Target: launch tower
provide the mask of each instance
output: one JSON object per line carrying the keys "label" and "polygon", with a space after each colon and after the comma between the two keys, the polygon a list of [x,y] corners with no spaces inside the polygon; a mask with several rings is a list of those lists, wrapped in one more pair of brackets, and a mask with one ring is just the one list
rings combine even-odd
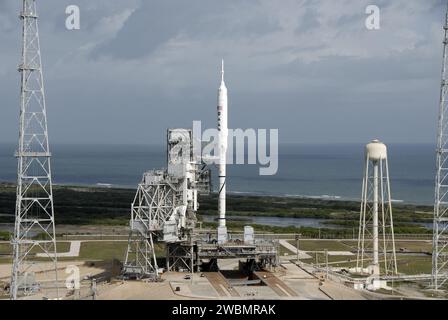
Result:
{"label": "launch tower", "polygon": [[196,214],[198,207],[198,193],[206,194],[210,192],[210,174],[203,164],[200,158],[196,158],[194,151],[194,142],[191,129],[169,129],[167,133],[167,169],[153,170],[144,173],[142,181],[139,185],[131,209],[130,234],[123,272],[127,276],[142,278],[159,279],[159,266],[156,256],[157,244],[164,243],[166,248],[166,267],[167,271],[178,270],[187,270],[193,273],[197,262],[195,255],[193,241],[193,231],[197,221]]}
{"label": "launch tower", "polygon": [[[161,272],[177,271],[192,272],[219,269],[218,259],[246,259],[240,266],[249,272],[278,265],[278,242],[268,238],[257,238],[252,227],[246,226],[243,234],[231,234],[227,232],[225,221],[226,181],[227,121],[227,89],[224,83],[224,71],[222,63],[221,83],[218,93],[218,157],[214,154],[213,159],[218,161],[219,177],[218,212],[218,230],[204,230],[196,228],[197,221],[196,214],[199,207],[198,194],[208,194],[211,188],[210,171],[201,155],[194,152],[203,141],[196,141],[190,129],[169,129],[167,137],[168,152],[167,159],[167,169],[152,170],[145,173],[139,186],[131,209],[130,234],[123,270],[123,275],[128,278],[147,278],[158,281]],[[157,258],[156,251],[165,245],[165,268],[159,268],[160,263]]]}

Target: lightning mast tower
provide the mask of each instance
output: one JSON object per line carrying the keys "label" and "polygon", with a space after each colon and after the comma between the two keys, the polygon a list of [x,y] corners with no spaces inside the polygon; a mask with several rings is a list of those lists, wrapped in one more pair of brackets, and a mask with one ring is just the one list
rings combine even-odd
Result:
{"label": "lightning mast tower", "polygon": [[444,26],[443,57],[440,96],[440,103],[438,123],[438,130],[436,156],[436,160],[437,170],[436,174],[435,197],[433,227],[433,244],[432,267],[432,286],[437,290],[443,286],[448,279],[448,121],[446,117],[448,116],[448,69],[448,7],[447,9]]}
{"label": "lightning mast tower", "polygon": [[[23,0],[23,5],[20,17],[23,23],[22,32],[22,59],[19,69],[21,76],[21,89],[20,102],[19,145],[16,154],[18,161],[18,173],[14,235],[12,240],[13,252],[13,262],[10,295],[11,299],[17,299],[19,294],[30,294],[47,287],[54,287],[55,283],[57,296],[57,261],[51,171],[45,98],[38,28],[38,20],[36,4],[36,0]],[[51,264],[44,269],[42,264],[37,263],[33,259],[36,255],[48,259]],[[39,271],[39,278],[46,277],[37,283],[35,277]]]}

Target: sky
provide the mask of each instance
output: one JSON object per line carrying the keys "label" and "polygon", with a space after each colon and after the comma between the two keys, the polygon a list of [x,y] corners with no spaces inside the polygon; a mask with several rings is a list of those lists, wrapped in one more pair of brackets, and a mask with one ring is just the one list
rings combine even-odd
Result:
{"label": "sky", "polygon": [[[192,127],[192,120],[203,120],[203,128],[216,127],[216,99],[220,78],[221,57],[225,59],[227,85],[229,92],[229,128],[279,129],[280,143],[358,143],[377,138],[387,143],[435,143],[442,57],[442,26],[446,7],[443,0],[228,0],[224,1],[206,0],[37,0],[38,6],[40,35],[46,92],[50,142],[64,144],[163,144],[168,127]],[[19,74],[17,70],[21,52],[20,0],[0,0],[0,142],[16,142],[18,135],[19,94]],[[65,9],[69,4],[80,7],[81,30],[67,30]],[[380,30],[370,30],[365,27],[366,7],[372,3],[380,8]]]}

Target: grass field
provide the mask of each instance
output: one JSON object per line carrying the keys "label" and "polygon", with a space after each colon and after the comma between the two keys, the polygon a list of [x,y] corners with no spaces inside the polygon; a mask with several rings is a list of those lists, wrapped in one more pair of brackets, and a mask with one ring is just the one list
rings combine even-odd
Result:
{"label": "grass field", "polygon": [[[0,263],[6,263],[11,262],[11,260],[10,256],[12,253],[12,246],[8,243],[0,243]],[[68,242],[58,242],[57,245],[57,251],[60,252],[65,252],[69,251],[70,247],[70,243]],[[43,251],[40,248],[36,247],[31,250],[32,253],[39,253]],[[36,260],[46,260],[43,258],[36,258]]]}
{"label": "grass field", "polygon": [[[408,275],[429,274],[431,273],[432,264],[431,257],[426,255],[422,256],[410,255],[397,255],[397,268],[399,273]],[[356,256],[328,256],[328,263],[330,267],[343,267],[348,268],[356,266]],[[326,256],[322,253],[318,253],[316,254],[311,254],[312,258],[310,259],[301,260],[302,262],[310,264],[317,264],[321,267],[326,267]]]}
{"label": "grass field", "polygon": [[[90,241],[88,242],[84,242],[81,244],[80,255],[77,259],[82,260],[101,260],[105,261],[112,260],[116,259],[122,261],[124,260],[127,248],[128,245],[126,241]],[[156,245],[156,255],[160,256],[164,254],[163,248],[159,245]]]}
{"label": "grass field", "polygon": [[[397,263],[398,272],[409,275],[422,274],[427,274],[431,273],[431,266],[432,262],[430,253],[432,249],[432,245],[430,241],[396,241]],[[302,260],[302,262],[325,266],[326,260],[325,254],[322,252],[326,249],[330,251],[350,251],[356,254],[357,242],[348,240],[324,240],[320,241],[312,240],[301,240],[299,243],[300,250],[308,251],[311,259]],[[329,265],[333,267],[354,267],[356,264],[356,256],[328,256]],[[291,257],[294,253],[283,250],[280,254],[287,252]],[[294,246],[296,246],[296,241],[288,241]]]}
{"label": "grass field", "polygon": [[[357,251],[357,241],[343,240],[300,240],[299,245],[300,250],[309,251],[321,251],[326,249],[332,251]],[[432,245],[431,241],[395,241],[396,251],[421,253],[430,253],[432,250]],[[298,243],[294,240],[289,241],[294,247]]]}
{"label": "grass field", "polygon": [[[406,274],[418,274],[431,272],[431,254],[431,241],[396,241],[398,272]],[[123,261],[127,248],[127,241],[86,241],[81,244],[79,257],[63,258],[59,258],[60,261],[87,260],[85,261],[107,261],[116,260]],[[350,251],[356,254],[357,242],[352,240],[300,240],[299,245],[300,250],[307,251],[312,258],[301,261],[303,262],[325,266],[326,259],[324,251]],[[356,255],[352,256],[334,256],[330,255],[328,258],[329,265],[335,267],[353,267],[356,263]],[[10,263],[11,259],[7,255],[11,254],[11,247],[9,243],[0,243],[0,263]],[[58,242],[58,252],[67,252],[70,248],[70,242]],[[280,256],[285,256],[285,253],[294,260],[296,254],[279,245]],[[163,257],[165,253],[164,246],[158,244],[156,247],[156,253],[158,257]],[[291,239],[290,243],[295,246],[297,242]],[[35,248],[34,252],[38,252]],[[41,258],[38,260],[46,260]]]}
{"label": "grass field", "polygon": [[[123,262],[127,248],[127,241],[85,241],[81,243],[80,254],[78,257],[66,258],[59,258],[59,261],[86,261],[93,264],[109,264],[116,260]],[[410,275],[423,274],[429,274],[431,271],[431,256],[423,253],[419,254],[416,252],[428,252],[431,248],[431,243],[427,241],[397,241],[397,249],[402,248],[416,253],[405,253],[399,252],[397,256],[398,273]],[[321,268],[325,268],[326,264],[326,255],[322,252],[326,249],[330,251],[347,251],[356,252],[357,242],[352,240],[300,240],[300,249],[307,251],[311,258],[309,259],[302,259],[301,261],[308,264],[318,264]],[[328,267],[339,267],[348,268],[356,266],[356,255],[350,256],[334,256],[328,255]],[[0,243],[0,254],[8,254],[11,250],[10,244],[6,243]],[[69,251],[70,242],[58,242],[58,250],[61,252]],[[291,259],[295,259],[295,254],[279,245],[280,255],[287,253]],[[165,253],[165,248],[161,245],[156,245],[156,253],[158,257],[163,257]],[[9,263],[12,261],[8,258],[0,258],[0,263]],[[297,241],[290,241],[294,247]],[[397,283],[399,288],[403,283]]]}
{"label": "grass field", "polygon": [[[89,260],[108,261],[116,259],[122,261],[124,260],[127,248],[127,241],[87,241],[81,243],[80,253],[78,257],[67,257],[57,259],[60,261],[85,260]],[[0,243],[0,263],[10,263],[11,261],[10,257],[3,257],[6,255],[10,255],[12,251],[10,244],[6,243]],[[58,252],[67,252],[70,248],[70,242],[57,242]],[[157,256],[164,256],[164,247],[161,245],[156,245],[156,252]],[[47,259],[41,258],[35,260],[45,260]],[[32,251],[37,252],[37,249]]]}
{"label": "grass field", "polygon": [[[357,244],[355,241],[343,240],[339,241],[329,240],[299,240],[299,249],[305,251],[321,251],[326,249],[332,251],[350,251],[355,248],[356,248]],[[294,240],[289,241],[294,247],[298,243]]]}
{"label": "grass field", "polygon": [[[246,196],[229,194],[227,200],[227,216],[251,216],[301,218],[314,218],[320,220],[329,227],[319,229],[310,227],[259,225],[253,224],[255,230],[279,233],[300,233],[311,236],[319,234],[323,236],[338,235],[342,238],[350,236],[359,225],[359,203],[354,201],[338,201],[289,197],[253,196]],[[124,189],[71,186],[54,186],[54,199],[56,225],[64,224],[69,225],[97,225],[124,226],[128,224],[130,215],[130,206],[135,195],[135,189]],[[396,233],[417,234],[431,233],[432,231],[417,224],[418,223],[432,221],[432,207],[402,204],[394,204],[394,221]],[[14,184],[0,183],[0,223],[13,223],[16,192]],[[212,194],[208,196],[201,196],[199,200],[200,205],[198,213],[199,218],[203,216],[217,215],[217,194]],[[229,221],[229,229],[236,228],[240,229],[246,222]],[[0,239],[8,239],[9,235],[5,233],[0,233]],[[333,228],[334,224],[340,228]]]}

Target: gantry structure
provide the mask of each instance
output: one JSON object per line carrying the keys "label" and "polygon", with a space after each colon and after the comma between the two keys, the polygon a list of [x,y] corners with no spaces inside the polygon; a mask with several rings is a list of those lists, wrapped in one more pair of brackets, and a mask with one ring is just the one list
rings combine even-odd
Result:
{"label": "gantry structure", "polygon": [[198,194],[208,194],[211,188],[210,179],[210,170],[206,168],[200,157],[195,155],[192,129],[169,129],[167,133],[167,169],[151,170],[144,173],[142,180],[138,187],[131,209],[130,233],[123,271],[125,275],[143,278],[158,279],[160,271],[156,255],[156,251],[161,248],[160,243],[164,244],[166,252],[166,267],[167,271],[180,270],[186,270],[193,272],[197,263],[194,252],[194,237],[193,232],[197,222],[196,213],[198,209]]}
{"label": "gantry structure", "polygon": [[211,188],[211,171],[200,156],[193,151],[198,149],[195,143],[202,143],[194,140],[191,129],[169,129],[167,135],[167,168],[145,172],[139,185],[131,208],[130,231],[128,246],[123,267],[123,276],[127,278],[148,279],[154,281],[159,281],[161,272],[168,272],[172,271],[193,273],[202,270],[218,270],[218,259],[245,259],[244,268],[249,271],[258,270],[267,266],[274,266],[278,264],[278,244],[265,239],[255,239],[253,228],[249,226],[245,227],[244,235],[233,236],[224,242],[220,241],[219,230],[209,230],[205,232],[196,228],[198,219],[196,215],[199,207],[198,195],[210,194]]}
{"label": "gantry structure", "polygon": [[[21,81],[19,133],[19,143],[16,155],[18,161],[17,186],[14,235],[12,239],[13,255],[13,263],[10,290],[10,299],[16,299],[21,295],[31,294],[40,291],[46,287],[52,287],[57,289],[57,262],[51,168],[50,161],[51,155],[49,147],[46,106],[38,26],[38,18],[36,4],[36,0],[23,0],[22,10],[20,16],[22,23],[22,57],[19,69]],[[36,262],[36,255],[46,259],[45,263]]]}

